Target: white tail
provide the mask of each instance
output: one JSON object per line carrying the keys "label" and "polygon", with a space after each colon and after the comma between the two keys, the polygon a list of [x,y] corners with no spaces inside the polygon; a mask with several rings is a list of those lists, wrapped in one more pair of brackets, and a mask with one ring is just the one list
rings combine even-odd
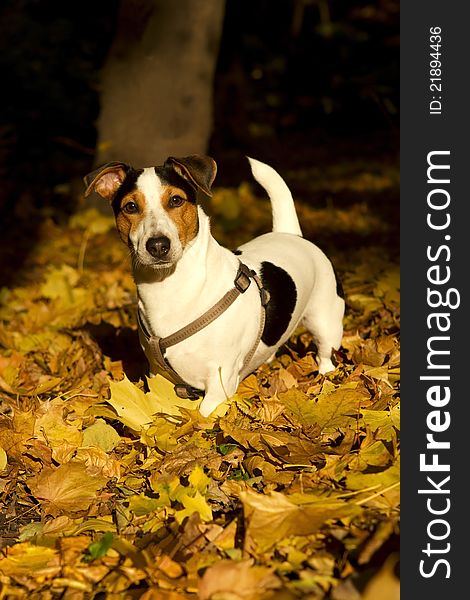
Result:
{"label": "white tail", "polygon": [[298,219],[292,195],[287,185],[280,175],[271,166],[252,158],[248,157],[253,175],[260,185],[266,190],[271,201],[273,221],[273,232],[289,233],[302,236],[302,233]]}

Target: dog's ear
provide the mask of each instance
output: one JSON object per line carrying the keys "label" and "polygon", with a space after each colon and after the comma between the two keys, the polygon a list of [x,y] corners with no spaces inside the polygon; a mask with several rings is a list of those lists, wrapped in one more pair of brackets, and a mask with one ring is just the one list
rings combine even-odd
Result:
{"label": "dog's ear", "polygon": [[121,162],[111,162],[103,165],[94,171],[84,177],[84,181],[86,188],[85,193],[85,197],[88,197],[92,191],[95,191],[107,200],[111,200],[117,190],[121,185],[125,178],[130,166]]}
{"label": "dog's ear", "polygon": [[212,196],[211,188],[217,172],[217,166],[215,160],[208,156],[198,155],[190,155],[182,158],[168,157],[163,166],[170,166],[181,176],[189,182],[190,184],[199,189],[208,196]]}

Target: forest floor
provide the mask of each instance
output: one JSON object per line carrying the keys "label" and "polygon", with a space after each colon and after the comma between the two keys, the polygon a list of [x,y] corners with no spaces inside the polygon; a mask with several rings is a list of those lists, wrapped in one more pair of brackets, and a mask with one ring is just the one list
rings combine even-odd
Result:
{"label": "forest floor", "polygon": [[[20,273],[5,253],[2,271],[8,286],[0,289],[0,505],[0,577],[0,598],[61,599],[115,598],[229,600],[322,600],[398,600],[399,494],[399,348],[398,165],[379,157],[312,169],[290,169],[282,175],[295,186],[298,210],[305,236],[327,251],[342,281],[347,302],[342,347],[336,355],[337,369],[326,376],[319,376],[311,336],[300,328],[269,366],[262,366],[240,384],[237,394],[208,419],[200,416],[197,403],[174,398],[172,387],[159,377],[149,381],[150,391],[144,392],[146,362],[138,343],[135,318],[135,292],[127,249],[119,240],[112,217],[85,207],[59,223],[43,211],[35,223],[35,240],[17,234],[11,255],[25,249]],[[213,234],[230,249],[271,227],[269,201],[244,182],[237,188],[214,187]],[[36,219],[34,212],[21,218]]]}

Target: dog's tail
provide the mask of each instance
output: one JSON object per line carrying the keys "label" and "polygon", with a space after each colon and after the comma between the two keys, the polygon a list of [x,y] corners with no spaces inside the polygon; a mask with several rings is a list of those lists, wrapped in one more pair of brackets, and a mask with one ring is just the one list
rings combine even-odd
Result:
{"label": "dog's tail", "polygon": [[292,195],[287,185],[280,175],[270,166],[252,158],[248,157],[253,175],[260,185],[266,190],[271,201],[273,220],[273,232],[291,233],[302,236],[302,233],[296,212]]}

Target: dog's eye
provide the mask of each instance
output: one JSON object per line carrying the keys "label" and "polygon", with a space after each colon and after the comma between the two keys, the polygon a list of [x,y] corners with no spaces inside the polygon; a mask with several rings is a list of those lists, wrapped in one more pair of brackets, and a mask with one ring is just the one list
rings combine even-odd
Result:
{"label": "dog's eye", "polygon": [[129,214],[134,214],[138,212],[138,207],[136,203],[132,202],[127,202],[123,208],[124,211]]}
{"label": "dog's eye", "polygon": [[184,203],[185,199],[183,197],[176,195],[170,197],[169,202],[169,207],[171,208],[175,208],[180,206]]}

